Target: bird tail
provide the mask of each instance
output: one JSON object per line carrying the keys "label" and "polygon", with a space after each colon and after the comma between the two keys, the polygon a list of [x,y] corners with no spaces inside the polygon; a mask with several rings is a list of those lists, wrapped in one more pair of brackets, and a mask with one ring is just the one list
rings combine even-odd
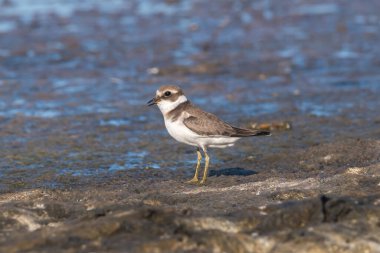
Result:
{"label": "bird tail", "polygon": [[253,130],[245,129],[234,127],[233,128],[235,132],[235,133],[230,136],[233,137],[242,137],[259,136],[270,136],[271,134],[271,132],[266,130]]}

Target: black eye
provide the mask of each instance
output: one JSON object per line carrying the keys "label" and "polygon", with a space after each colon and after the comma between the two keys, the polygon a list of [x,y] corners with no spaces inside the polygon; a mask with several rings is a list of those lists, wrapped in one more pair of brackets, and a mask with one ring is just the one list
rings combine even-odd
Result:
{"label": "black eye", "polygon": [[169,91],[167,91],[163,94],[167,97],[169,97],[171,94],[171,92]]}

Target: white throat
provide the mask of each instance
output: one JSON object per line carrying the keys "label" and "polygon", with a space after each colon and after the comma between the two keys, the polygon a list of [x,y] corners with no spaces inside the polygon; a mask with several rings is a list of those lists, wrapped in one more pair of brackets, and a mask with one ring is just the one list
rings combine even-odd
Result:
{"label": "white throat", "polygon": [[160,110],[165,117],[165,114],[171,111],[177,107],[180,104],[187,101],[187,98],[183,95],[180,95],[176,101],[168,101],[162,100],[157,104]]}

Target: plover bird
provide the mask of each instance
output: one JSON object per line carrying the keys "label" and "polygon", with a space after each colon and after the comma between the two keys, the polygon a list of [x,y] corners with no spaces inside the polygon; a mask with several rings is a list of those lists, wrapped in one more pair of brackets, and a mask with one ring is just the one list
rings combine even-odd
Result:
{"label": "plover bird", "polygon": [[[186,97],[180,87],[171,85],[166,85],[160,87],[156,92],[156,96],[148,102],[148,106],[157,105],[162,113],[164,118],[165,125],[169,134],[177,141],[186,144],[197,147],[197,151],[198,159],[194,177],[187,182],[204,184],[207,179],[209,164],[210,159],[207,152],[207,148],[224,148],[233,146],[241,137],[262,136],[266,136],[270,135],[270,131],[256,130],[251,130],[235,127],[221,120],[216,116],[210,113],[204,111],[192,104]],[[202,157],[200,149],[203,150],[205,157],[205,165],[202,179],[199,183],[198,175]]]}

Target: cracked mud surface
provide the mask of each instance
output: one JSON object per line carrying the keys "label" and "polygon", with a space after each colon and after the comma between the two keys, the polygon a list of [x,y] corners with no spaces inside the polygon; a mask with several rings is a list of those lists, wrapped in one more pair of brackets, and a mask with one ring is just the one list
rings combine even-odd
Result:
{"label": "cracked mud surface", "polygon": [[[380,28],[379,3],[375,1],[236,1],[149,1],[84,1],[75,5],[68,1],[36,1],[32,8],[22,0],[0,1],[0,199],[0,252],[336,252],[380,252],[380,73]],[[167,134],[159,110],[144,106],[160,84],[178,83],[195,104],[238,126],[272,128],[272,137],[241,140],[234,148],[221,150],[212,149],[210,175],[206,187],[184,184],[193,176],[196,158],[195,149],[174,142]]]}

